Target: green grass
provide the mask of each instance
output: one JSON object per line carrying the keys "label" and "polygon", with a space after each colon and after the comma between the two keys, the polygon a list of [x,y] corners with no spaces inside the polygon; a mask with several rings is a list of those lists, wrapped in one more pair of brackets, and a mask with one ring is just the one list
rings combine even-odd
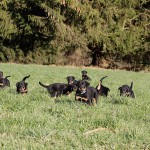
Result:
{"label": "green grass", "polygon": [[[56,82],[66,83],[66,76],[71,75],[75,76],[77,79],[81,79],[81,71],[83,68],[52,66],[32,65],[10,64],[0,64],[0,70],[4,71],[4,76],[11,75],[10,81],[12,87],[0,90],[0,149],[48,149],[61,150],[68,149],[66,150],[77,149],[103,149],[113,149],[117,150],[124,149],[150,149],[150,81],[149,83],[150,73],[139,72],[139,73],[115,70],[106,70],[98,68],[86,68],[88,75],[92,78],[91,85],[95,87],[97,85],[100,78],[106,75],[109,76],[103,82],[104,85],[109,87],[111,90],[107,98],[100,97],[97,105],[93,107],[83,104],[74,100],[74,93],[71,94],[70,97],[64,96],[55,100],[51,98],[46,90],[37,83],[40,81],[46,84],[50,84]],[[133,88],[136,98],[132,99],[124,97],[120,97],[118,91],[118,87],[124,84],[130,84],[132,80],[134,83]],[[29,84],[29,92],[24,96],[17,94],[15,85],[17,81],[20,81],[25,76],[30,74],[32,76],[27,81]],[[106,130],[96,132],[85,136],[85,132],[101,127],[102,128],[106,128]]]}

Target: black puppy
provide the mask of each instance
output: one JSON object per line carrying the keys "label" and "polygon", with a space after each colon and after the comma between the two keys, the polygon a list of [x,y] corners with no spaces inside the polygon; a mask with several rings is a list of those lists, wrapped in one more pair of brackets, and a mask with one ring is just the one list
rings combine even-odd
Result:
{"label": "black puppy", "polygon": [[48,85],[49,86],[42,84],[40,81],[39,83],[40,85],[47,89],[51,96],[51,97],[55,97],[55,98],[62,95],[69,95],[73,90],[73,85],[69,84],[59,83],[55,83]]}
{"label": "black puppy", "polygon": [[88,78],[87,71],[84,70],[80,73],[82,73],[82,80],[91,80],[91,78],[89,76]]}
{"label": "black puppy", "polygon": [[19,93],[23,94],[28,92],[28,83],[25,82],[26,79],[30,77],[30,75],[25,77],[22,79],[22,81],[16,83],[16,91]]}
{"label": "black puppy", "polygon": [[99,82],[98,86],[96,88],[98,92],[99,95],[102,96],[106,96],[107,98],[108,94],[108,92],[111,90],[109,88],[102,85],[102,80],[108,76],[104,76],[106,77],[102,77]]}
{"label": "black puppy", "polygon": [[120,96],[125,96],[133,98],[135,98],[135,97],[134,93],[132,89],[133,85],[133,82],[131,82],[130,88],[128,85],[124,85],[118,88],[119,91],[120,89]]}
{"label": "black puppy", "polygon": [[92,104],[97,103],[98,98],[98,94],[96,89],[93,87],[89,87],[90,84],[86,81],[84,80],[80,80],[82,81],[78,81],[78,86],[75,96],[75,100],[78,100],[86,103],[90,105],[94,105]]}
{"label": "black puppy", "polygon": [[69,76],[67,77],[66,77],[68,84],[72,85],[73,87],[73,91],[75,91],[76,93],[78,84],[79,81],[75,80],[75,77],[73,76]]}
{"label": "black puppy", "polygon": [[0,88],[3,88],[7,86],[10,87],[10,80],[9,82],[8,77],[12,77],[11,76],[7,76],[4,78],[0,78]]}
{"label": "black puppy", "polygon": [[68,84],[73,84],[75,79],[75,77],[73,76],[68,76],[66,77]]}

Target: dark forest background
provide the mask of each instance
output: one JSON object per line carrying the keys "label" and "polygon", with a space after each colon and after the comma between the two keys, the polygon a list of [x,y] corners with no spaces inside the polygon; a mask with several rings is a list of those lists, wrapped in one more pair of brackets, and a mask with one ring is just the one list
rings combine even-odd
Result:
{"label": "dark forest background", "polygon": [[83,65],[87,66],[91,65],[106,68],[135,69],[141,69],[150,64],[150,49],[149,51],[150,43],[150,1],[146,0],[0,0],[0,62],[32,63],[42,64],[71,65]]}

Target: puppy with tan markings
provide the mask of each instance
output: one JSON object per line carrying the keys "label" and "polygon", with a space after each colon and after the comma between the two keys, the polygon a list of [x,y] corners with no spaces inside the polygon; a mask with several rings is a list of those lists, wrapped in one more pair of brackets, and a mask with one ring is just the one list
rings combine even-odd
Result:
{"label": "puppy with tan markings", "polygon": [[56,98],[57,97],[63,95],[69,95],[72,91],[73,93],[73,85],[69,84],[59,83],[54,83],[49,85],[45,85],[40,82],[39,83],[42,87],[46,88],[51,96],[52,97]]}
{"label": "puppy with tan markings", "polygon": [[68,83],[69,84],[73,84],[75,79],[75,77],[73,76],[67,76],[66,79]]}
{"label": "puppy with tan markings", "polygon": [[1,77],[3,78],[0,78],[0,88],[3,88],[8,86],[9,88],[10,86],[10,80],[9,82],[8,77],[12,77],[10,76],[6,76],[5,78]]}
{"label": "puppy with tan markings", "polygon": [[88,71],[84,70],[80,73],[82,73],[82,80],[91,80],[91,79],[87,74],[87,72]]}
{"label": "puppy with tan markings", "polygon": [[75,96],[75,100],[78,100],[86,103],[90,105],[95,105],[93,104],[97,103],[98,98],[98,94],[96,89],[93,87],[89,87],[90,84],[86,81],[84,80],[80,80],[82,81],[78,81],[77,90]]}
{"label": "puppy with tan markings", "polygon": [[135,97],[134,93],[132,89],[133,85],[133,82],[131,82],[130,88],[128,85],[124,85],[118,88],[119,91],[120,89],[120,96],[124,96],[128,97],[135,98]]}
{"label": "puppy with tan markings", "polygon": [[22,79],[22,81],[16,83],[16,91],[19,93],[23,94],[28,92],[28,83],[25,82],[26,79],[30,77],[30,75],[25,77]]}
{"label": "puppy with tan markings", "polygon": [[99,82],[98,86],[96,88],[98,92],[99,95],[102,96],[106,96],[107,97],[108,96],[108,92],[111,90],[109,88],[102,85],[103,78],[104,80],[107,76],[104,77],[102,77]]}

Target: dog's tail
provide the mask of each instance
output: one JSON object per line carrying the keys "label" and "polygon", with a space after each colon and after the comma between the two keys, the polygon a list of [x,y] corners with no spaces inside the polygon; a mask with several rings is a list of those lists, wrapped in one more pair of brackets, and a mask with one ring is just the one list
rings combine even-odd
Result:
{"label": "dog's tail", "polygon": [[6,79],[10,77],[12,76],[7,76],[5,77]]}
{"label": "dog's tail", "polygon": [[103,82],[101,81],[107,77],[109,76],[105,76],[100,79],[101,82]]}
{"label": "dog's tail", "polygon": [[97,90],[101,90],[100,89],[102,85],[102,80],[107,77],[109,76],[105,76],[101,78],[98,84],[97,89]]}
{"label": "dog's tail", "polygon": [[30,75],[25,77],[21,80],[23,81],[27,80],[26,79],[30,77]]}
{"label": "dog's tail", "polygon": [[101,78],[100,81],[100,86],[102,83],[103,79],[104,79],[109,76],[105,76]]}
{"label": "dog's tail", "polygon": [[40,85],[45,88],[48,88],[48,86],[43,84],[40,82],[39,83]]}
{"label": "dog's tail", "polygon": [[133,86],[133,82],[131,82],[130,88],[131,90]]}

